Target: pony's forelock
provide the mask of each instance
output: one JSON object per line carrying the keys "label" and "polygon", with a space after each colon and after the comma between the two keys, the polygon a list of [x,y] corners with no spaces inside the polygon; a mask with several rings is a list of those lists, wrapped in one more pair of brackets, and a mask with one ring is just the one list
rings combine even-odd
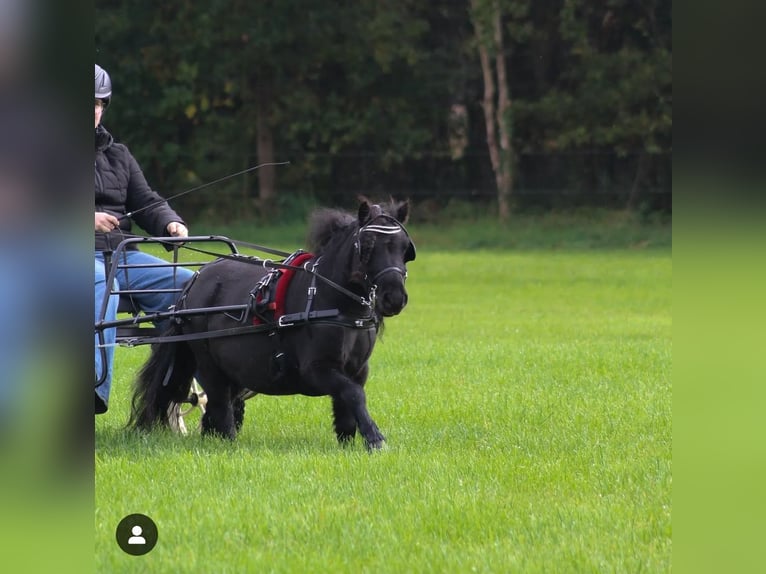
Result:
{"label": "pony's forelock", "polygon": [[390,198],[389,201],[379,203],[378,206],[381,212],[394,218],[402,224],[406,224],[409,217],[409,200],[400,201]]}

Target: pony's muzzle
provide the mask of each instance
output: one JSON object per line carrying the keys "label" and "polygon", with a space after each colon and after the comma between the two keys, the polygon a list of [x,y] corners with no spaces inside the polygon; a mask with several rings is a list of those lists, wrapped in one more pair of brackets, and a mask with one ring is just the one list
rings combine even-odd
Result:
{"label": "pony's muzzle", "polygon": [[379,312],[384,316],[389,317],[399,314],[407,304],[408,300],[407,290],[401,289],[400,290],[390,291],[386,291],[378,297]]}

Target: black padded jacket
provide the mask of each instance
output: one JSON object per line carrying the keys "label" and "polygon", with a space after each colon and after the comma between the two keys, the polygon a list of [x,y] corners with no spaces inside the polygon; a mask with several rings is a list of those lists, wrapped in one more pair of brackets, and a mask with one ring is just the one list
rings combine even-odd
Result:
{"label": "black padded jacket", "polygon": [[[95,130],[95,212],[107,212],[118,217],[140,209],[132,218],[143,230],[156,237],[168,236],[166,226],[172,222],[186,223],[148,184],[138,163],[126,146],[115,142],[112,135],[100,124]],[[108,233],[95,232],[95,251],[104,251],[113,250],[131,231],[131,218],[127,217],[120,220],[120,228]]]}

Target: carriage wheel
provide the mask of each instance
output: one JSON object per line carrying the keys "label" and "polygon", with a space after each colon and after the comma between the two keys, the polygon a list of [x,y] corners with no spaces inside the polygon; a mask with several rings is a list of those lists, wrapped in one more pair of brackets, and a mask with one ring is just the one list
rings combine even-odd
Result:
{"label": "carriage wheel", "polygon": [[[168,421],[170,428],[183,435],[189,434],[185,420],[185,417],[190,414],[198,407],[202,415],[205,413],[207,401],[207,395],[197,381],[193,379],[188,400],[181,403],[171,403],[168,409]],[[201,417],[199,424],[201,426]]]}

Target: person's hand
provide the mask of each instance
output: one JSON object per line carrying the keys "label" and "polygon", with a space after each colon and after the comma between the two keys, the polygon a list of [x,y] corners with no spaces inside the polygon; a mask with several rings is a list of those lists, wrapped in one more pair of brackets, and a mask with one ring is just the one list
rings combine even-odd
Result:
{"label": "person's hand", "polygon": [[104,212],[95,212],[95,231],[100,232],[109,232],[119,227],[119,222],[118,218],[111,214]]}
{"label": "person's hand", "polygon": [[167,225],[167,230],[170,236],[175,237],[188,237],[188,230],[185,225],[179,222],[172,222]]}

